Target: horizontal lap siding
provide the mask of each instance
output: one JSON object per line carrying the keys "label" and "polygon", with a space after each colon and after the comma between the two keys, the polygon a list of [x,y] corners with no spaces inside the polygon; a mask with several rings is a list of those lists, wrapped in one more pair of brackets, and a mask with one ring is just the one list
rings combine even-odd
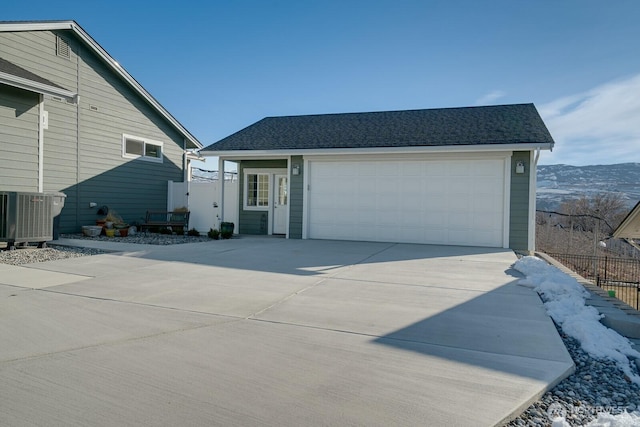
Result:
{"label": "horizontal lap siding", "polygon": [[298,165],[300,169],[299,175],[290,175],[289,202],[289,238],[296,239],[302,239],[303,219],[303,211],[304,175],[304,164],[302,156],[292,156],[291,161],[292,166],[294,165]]}
{"label": "horizontal lap siding", "polygon": [[[511,174],[510,213],[509,242],[509,247],[516,250],[528,250],[529,206],[529,192],[530,184],[529,180],[530,152],[514,152],[511,161]],[[523,161],[525,165],[525,174],[515,174],[515,168],[518,161]]]}
{"label": "horizontal lap siding", "polygon": [[39,95],[8,86],[0,85],[0,191],[38,191],[38,109]]}
{"label": "horizontal lap siding", "polygon": [[[82,92],[81,101],[79,106],[81,163],[79,171],[80,189],[80,220],[86,224],[95,219],[95,212],[87,208],[90,202],[106,205],[115,210],[128,222],[143,221],[146,210],[166,210],[167,190],[167,180],[182,181],[182,137],[165,122],[156,112],[119,78],[109,71],[105,65],[91,52],[83,49],[79,72]],[[162,142],[164,159],[161,164],[140,159],[122,158],[122,134],[131,135]]]}
{"label": "horizontal lap siding", "polygon": [[[30,32],[0,33],[0,56],[65,88],[79,94],[79,104],[75,105],[45,97],[45,109],[49,115],[49,127],[44,132],[44,191],[64,191],[67,195],[61,221],[61,232],[79,231],[81,225],[95,223],[96,209],[89,208],[89,202],[110,206],[130,222],[142,220],[147,209],[166,210],[167,180],[183,181],[183,137],[163,118],[113,72],[70,31],[34,31]],[[163,142],[163,164],[122,157],[122,133]],[[37,189],[37,104],[31,113],[36,124],[35,130],[23,138],[34,143],[35,161],[20,160],[27,171],[34,174],[28,190]],[[71,54],[69,59],[58,57],[55,50],[57,33],[69,43]],[[99,111],[91,111],[91,106],[97,107]]]}

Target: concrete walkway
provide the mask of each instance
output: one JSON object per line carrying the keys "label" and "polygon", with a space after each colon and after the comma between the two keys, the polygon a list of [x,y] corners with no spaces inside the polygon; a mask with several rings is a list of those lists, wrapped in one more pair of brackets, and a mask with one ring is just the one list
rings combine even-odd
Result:
{"label": "concrete walkway", "polygon": [[374,243],[245,238],[161,247],[113,244],[110,249],[123,252],[15,267],[0,265],[0,425],[126,426],[131,425],[309,426],[320,425],[458,425],[491,426],[509,419],[573,370],[573,363],[534,291],[515,284],[518,274],[509,268],[516,258],[512,251],[477,248]]}

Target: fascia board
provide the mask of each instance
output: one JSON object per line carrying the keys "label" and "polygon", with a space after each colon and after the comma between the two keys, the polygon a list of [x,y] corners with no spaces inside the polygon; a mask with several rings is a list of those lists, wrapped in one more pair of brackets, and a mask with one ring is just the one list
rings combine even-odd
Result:
{"label": "fascia board", "polygon": [[206,157],[221,157],[242,159],[247,158],[258,157],[262,158],[269,157],[284,157],[292,155],[330,155],[353,154],[411,154],[434,153],[443,153],[448,152],[455,153],[478,152],[509,151],[531,151],[537,149],[551,149],[553,144],[525,143],[519,144],[499,144],[451,146],[397,147],[357,148],[325,149],[272,150],[249,150],[209,151],[201,150],[200,154]]}
{"label": "fascia board", "polygon": [[74,103],[77,103],[77,93],[53,86],[48,85],[2,72],[0,72],[0,83],[26,90],[32,92],[48,95],[62,97]]}
{"label": "fascia board", "polygon": [[72,29],[73,21],[44,21],[40,22],[5,22],[0,24],[0,32],[34,31],[59,30]]}

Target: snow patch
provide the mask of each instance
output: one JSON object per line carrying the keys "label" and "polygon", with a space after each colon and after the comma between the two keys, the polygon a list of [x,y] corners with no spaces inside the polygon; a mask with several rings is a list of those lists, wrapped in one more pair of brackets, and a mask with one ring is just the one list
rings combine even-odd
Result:
{"label": "snow patch", "polygon": [[630,341],[613,330],[604,326],[599,320],[603,317],[595,308],[584,304],[589,294],[574,278],[564,273],[555,267],[536,257],[529,256],[521,258],[512,266],[527,277],[520,280],[519,284],[531,287],[537,291],[543,300],[546,311],[562,329],[564,333],[578,340],[584,350],[594,358],[614,361],[619,368],[635,383],[640,385],[640,376],[634,372],[629,358],[640,358],[640,353],[632,348]]}

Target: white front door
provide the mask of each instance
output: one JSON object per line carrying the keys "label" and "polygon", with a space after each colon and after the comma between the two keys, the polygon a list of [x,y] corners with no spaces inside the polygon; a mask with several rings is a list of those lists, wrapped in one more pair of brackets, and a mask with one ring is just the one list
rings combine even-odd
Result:
{"label": "white front door", "polygon": [[288,179],[286,175],[275,175],[274,183],[275,189],[273,192],[274,201],[273,206],[274,204],[273,234],[286,234],[287,224],[288,185]]}

